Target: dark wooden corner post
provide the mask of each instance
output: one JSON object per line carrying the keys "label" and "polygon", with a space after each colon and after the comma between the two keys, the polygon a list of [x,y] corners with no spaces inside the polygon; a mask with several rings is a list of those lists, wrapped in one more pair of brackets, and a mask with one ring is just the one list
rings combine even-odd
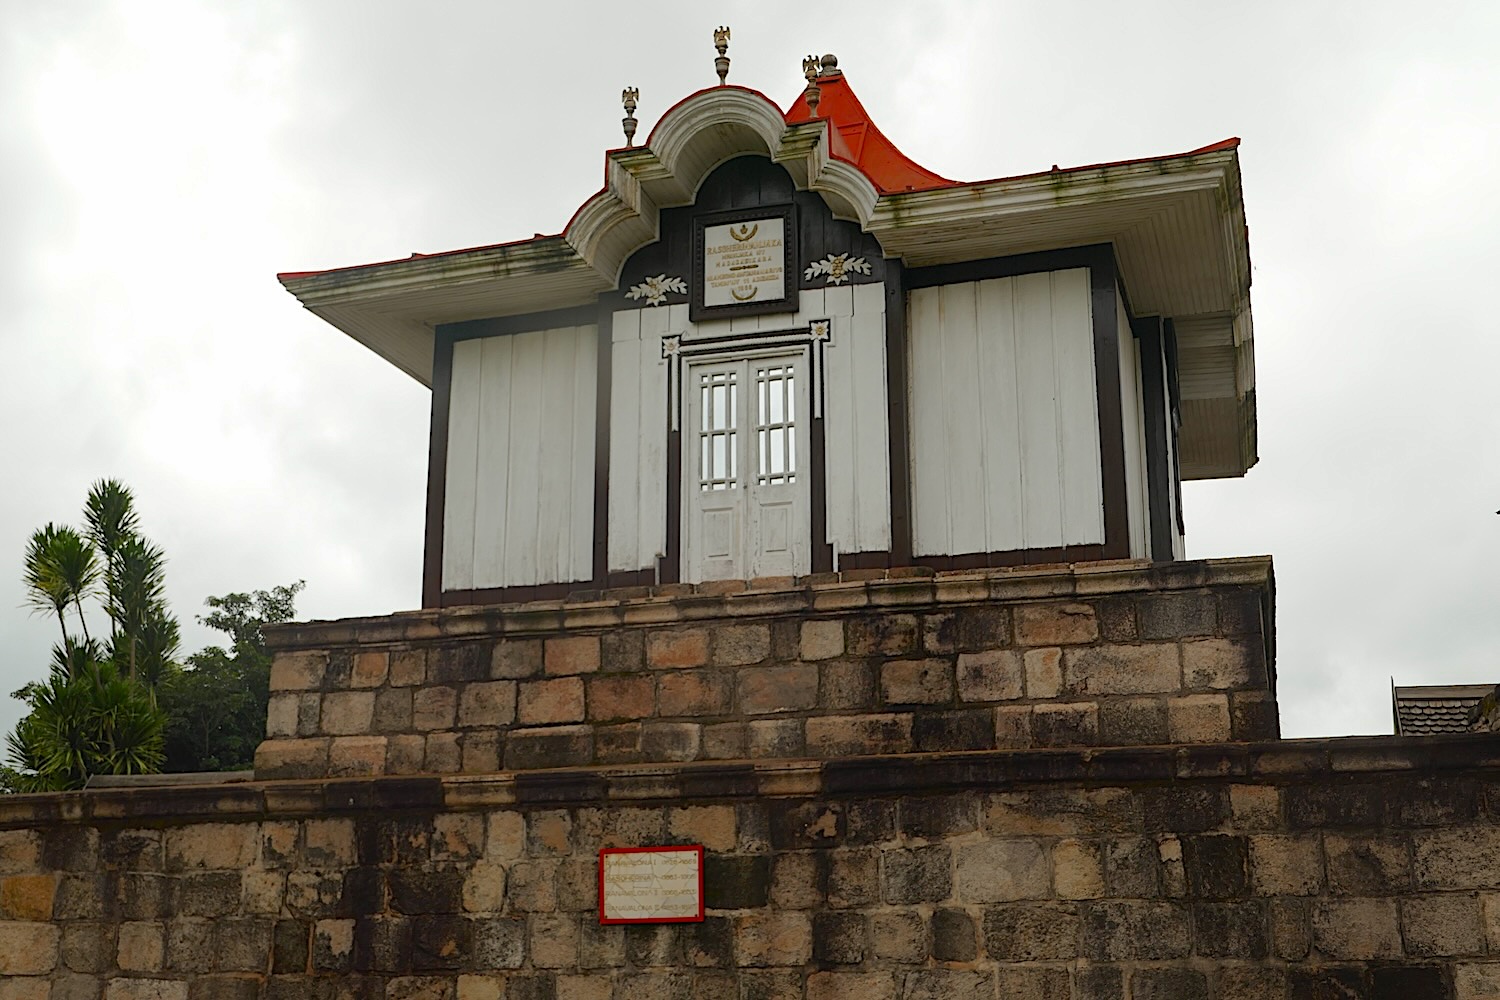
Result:
{"label": "dark wooden corner post", "polygon": [[1165,347],[1161,317],[1145,317],[1132,320],[1132,331],[1139,342],[1142,368],[1143,409],[1146,444],[1146,467],[1151,531],[1150,551],[1153,561],[1169,561],[1174,558],[1171,507],[1171,471],[1169,457],[1171,430],[1168,423],[1169,405]]}
{"label": "dark wooden corner post", "polygon": [[435,329],[433,365],[431,384],[432,389],[422,588],[421,598],[423,609],[441,607],[445,494],[450,407],[454,346],[454,338],[450,328],[440,325]]}

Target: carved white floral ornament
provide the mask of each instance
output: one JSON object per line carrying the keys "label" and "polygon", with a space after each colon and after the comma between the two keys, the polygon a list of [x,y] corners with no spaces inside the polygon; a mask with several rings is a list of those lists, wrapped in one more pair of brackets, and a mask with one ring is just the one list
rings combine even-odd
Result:
{"label": "carved white floral ornament", "polygon": [[826,284],[835,285],[848,281],[850,274],[857,273],[867,275],[871,274],[871,265],[862,257],[851,257],[848,253],[836,255],[829,254],[824,259],[812,262],[805,270],[804,278],[810,280],[821,275],[826,275]]}
{"label": "carved white floral ornament", "polygon": [[646,299],[647,305],[655,306],[663,304],[668,293],[686,294],[688,290],[685,281],[680,277],[661,275],[647,278],[641,283],[630,287],[625,297],[634,300]]}

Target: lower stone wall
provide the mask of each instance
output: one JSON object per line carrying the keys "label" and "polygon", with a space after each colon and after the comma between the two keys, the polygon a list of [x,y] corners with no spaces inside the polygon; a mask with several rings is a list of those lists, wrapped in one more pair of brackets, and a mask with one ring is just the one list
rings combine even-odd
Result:
{"label": "lower stone wall", "polygon": [[[385,1000],[851,1000],[883,997],[1006,1000],[1397,1000],[1500,997],[1500,737],[1405,740],[1389,738],[1186,747],[946,754],[848,760],[622,767],[531,774],[273,782],[208,788],[118,790],[0,799],[0,999],[9,1000],[265,1000],[358,997]],[[700,924],[600,927],[596,914],[596,853],[601,846],[700,843],[706,847],[707,920]]]}
{"label": "lower stone wall", "polygon": [[871,571],[800,580],[730,581],[575,596],[567,601],[406,613],[375,619],[282,626],[266,630],[276,652],[266,739],[255,768],[265,778],[488,772],[599,764],[789,758],[1038,747],[1112,746],[1270,739],[1279,734],[1273,670],[1270,560],[1253,558],[1155,564],[1125,561],[866,579]]}

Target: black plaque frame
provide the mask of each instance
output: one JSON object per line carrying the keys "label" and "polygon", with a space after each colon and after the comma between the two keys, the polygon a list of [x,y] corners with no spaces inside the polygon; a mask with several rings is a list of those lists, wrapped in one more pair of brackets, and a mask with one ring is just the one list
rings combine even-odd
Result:
{"label": "black plaque frame", "polygon": [[[799,273],[797,210],[794,204],[766,206],[700,215],[693,218],[693,243],[691,269],[689,319],[693,322],[716,318],[784,312],[796,312],[798,307]],[[783,280],[782,295],[778,298],[711,306],[704,305],[706,228],[740,222],[765,220],[778,217],[783,223]]]}

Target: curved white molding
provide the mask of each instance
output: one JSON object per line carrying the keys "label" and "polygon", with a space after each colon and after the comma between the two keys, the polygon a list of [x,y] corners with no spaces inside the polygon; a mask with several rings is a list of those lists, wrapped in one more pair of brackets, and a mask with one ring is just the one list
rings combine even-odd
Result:
{"label": "curved white molding", "polygon": [[602,279],[614,286],[629,255],[659,237],[659,211],[663,208],[691,204],[701,183],[715,167],[738,155],[766,155],[787,169],[798,187],[820,193],[835,216],[866,224],[872,217],[879,194],[872,184],[852,165],[832,159],[828,152],[828,123],[823,121],[787,126],[781,109],[762,95],[742,88],[709,88],[680,103],[666,114],[653,131],[647,146],[610,153],[605,188],[582,206],[564,231],[563,238]]}

